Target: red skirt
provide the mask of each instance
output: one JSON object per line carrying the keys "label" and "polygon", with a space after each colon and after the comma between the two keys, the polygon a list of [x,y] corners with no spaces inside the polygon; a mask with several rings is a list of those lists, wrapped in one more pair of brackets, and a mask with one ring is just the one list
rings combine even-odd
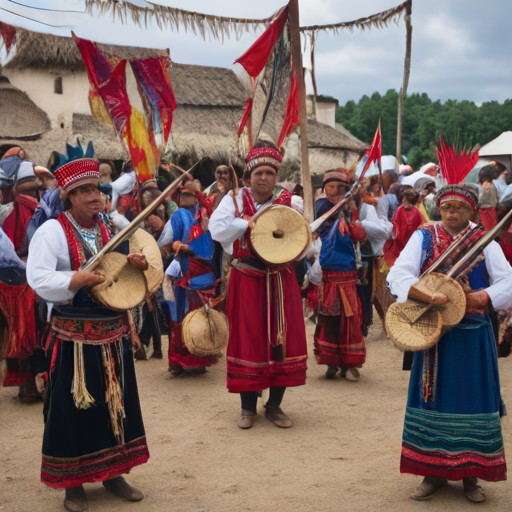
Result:
{"label": "red skirt", "polygon": [[[202,357],[191,354],[183,342],[182,333],[182,322],[174,322],[169,317],[170,329],[168,357],[170,369],[180,366],[186,370],[201,367],[208,367],[218,363],[218,356],[210,356]],[[215,295],[215,289],[209,290],[187,290],[189,302],[189,306],[188,313],[203,306]]]}
{"label": "red skirt", "polygon": [[[306,380],[307,360],[307,347],[301,295],[294,272],[286,268],[278,271],[282,284],[282,295],[276,302],[273,292],[267,302],[267,275],[265,271],[257,271],[243,270],[233,267],[230,272],[227,295],[227,314],[229,325],[229,341],[227,351],[227,385],[229,392],[257,391],[274,386],[284,386],[288,387],[304,385]],[[276,311],[279,307],[284,315],[284,339],[282,344],[277,342]],[[278,276],[275,272],[269,279],[276,280]]]}
{"label": "red skirt", "polygon": [[324,270],[322,288],[320,298],[320,307],[314,339],[314,351],[318,364],[347,368],[359,366],[365,363],[366,350],[361,328],[362,320],[362,310],[356,287],[357,279],[356,272],[344,272]]}

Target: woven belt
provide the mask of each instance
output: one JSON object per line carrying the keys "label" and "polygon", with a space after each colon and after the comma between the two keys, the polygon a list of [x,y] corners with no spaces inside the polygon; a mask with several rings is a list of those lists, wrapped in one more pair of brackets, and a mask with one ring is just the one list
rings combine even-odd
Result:
{"label": "woven belt", "polygon": [[93,345],[104,345],[116,341],[128,333],[129,328],[125,321],[124,315],[120,315],[112,318],[84,319],[78,319],[55,316],[52,318],[51,327],[61,340],[66,341],[71,341]]}

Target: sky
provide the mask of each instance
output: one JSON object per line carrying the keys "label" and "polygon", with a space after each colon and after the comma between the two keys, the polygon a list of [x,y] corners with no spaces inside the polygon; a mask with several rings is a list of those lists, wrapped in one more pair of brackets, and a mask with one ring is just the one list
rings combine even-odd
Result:
{"label": "sky", "polygon": [[[433,99],[471,100],[479,104],[486,101],[503,101],[512,96],[512,32],[509,27],[512,16],[512,1],[505,0],[413,0],[413,40],[411,73],[408,93],[425,92]],[[84,0],[0,0],[0,20],[29,29],[67,35],[73,30],[81,37],[108,43],[168,48],[173,62],[223,67],[230,67],[235,59],[243,54],[259,35],[252,30],[237,41],[234,36],[222,44],[215,40],[204,40],[192,33],[161,31],[156,27],[141,29],[131,24],[112,23],[110,17],[96,19],[82,13]],[[357,100],[376,91],[383,94],[389,89],[399,90],[402,82],[405,50],[405,24],[402,18],[396,26],[393,22],[386,28],[362,32],[345,30],[339,35],[320,33],[316,42],[315,61],[316,78],[319,93],[336,97],[342,105],[349,100]],[[401,0],[299,0],[301,25],[325,24],[352,20],[379,12],[399,4]],[[215,0],[154,0],[159,3],[193,11],[250,18],[262,18],[270,16],[284,4],[286,0]],[[28,20],[34,11],[44,25]],[[309,48],[304,56],[304,66],[309,67]],[[43,7],[62,10],[57,12],[44,11]]]}

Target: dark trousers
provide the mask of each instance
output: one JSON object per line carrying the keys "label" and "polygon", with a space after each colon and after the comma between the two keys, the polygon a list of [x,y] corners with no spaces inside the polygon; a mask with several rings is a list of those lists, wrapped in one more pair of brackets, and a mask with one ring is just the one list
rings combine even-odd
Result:
{"label": "dark trousers", "polygon": [[[241,399],[242,409],[256,413],[257,409],[257,400],[260,393],[253,391],[240,392]],[[269,399],[266,405],[272,408],[279,408],[283,398],[286,388],[285,386],[278,386],[274,387],[270,387],[270,394]]]}
{"label": "dark trousers", "polygon": [[142,344],[142,345],[149,346],[151,339],[153,339],[153,350],[161,350],[161,335],[156,300],[153,303],[153,309],[151,312],[147,303],[143,307],[143,320],[141,332],[139,334],[139,338]]}

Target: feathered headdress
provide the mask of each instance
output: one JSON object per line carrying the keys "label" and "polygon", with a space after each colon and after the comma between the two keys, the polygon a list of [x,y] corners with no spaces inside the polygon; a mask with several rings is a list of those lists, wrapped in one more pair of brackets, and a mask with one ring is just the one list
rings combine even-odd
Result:
{"label": "feathered headdress", "polygon": [[436,203],[438,206],[445,202],[457,200],[468,204],[471,208],[475,209],[478,203],[478,198],[474,190],[461,183],[475,166],[479,156],[479,150],[475,151],[463,149],[457,152],[454,143],[450,149],[441,138],[440,143],[440,148],[436,148],[436,152],[443,176],[446,180],[448,185],[439,190],[436,196]]}
{"label": "feathered headdress", "polygon": [[85,153],[82,145],[81,147],[80,139],[77,138],[77,145],[78,146],[74,147],[69,144],[66,144],[66,148],[67,156],[57,152],[57,151],[52,152],[47,168],[48,167],[52,173],[64,165],[70,162],[78,159],[89,158],[93,158],[94,154],[94,149],[92,141],[89,141]]}

